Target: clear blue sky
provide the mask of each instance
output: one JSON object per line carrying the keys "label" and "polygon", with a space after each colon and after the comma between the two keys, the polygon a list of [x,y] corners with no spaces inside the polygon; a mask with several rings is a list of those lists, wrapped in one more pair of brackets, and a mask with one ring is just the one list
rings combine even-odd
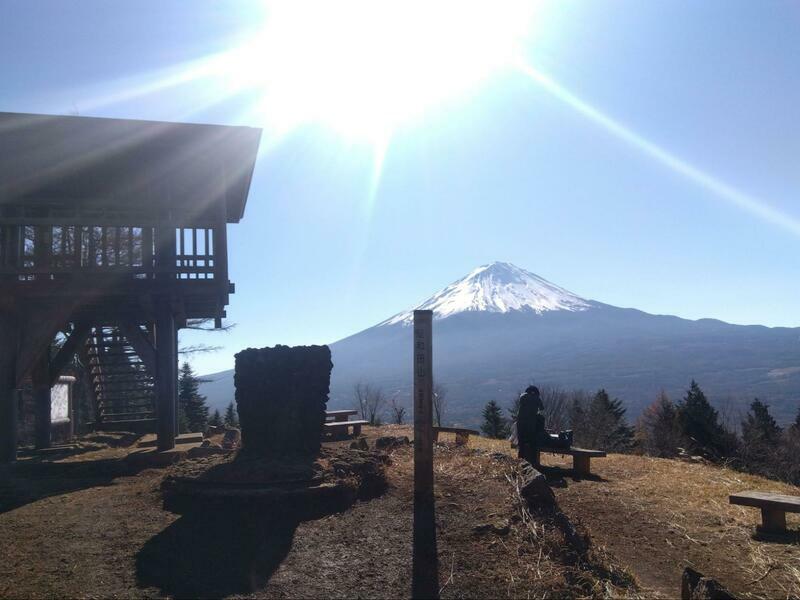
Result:
{"label": "clear blue sky", "polygon": [[[713,317],[736,323],[800,326],[800,6],[797,2],[716,0],[694,1],[591,0],[547,5],[536,11],[535,33],[524,44],[524,60],[551,79],[535,81],[514,68],[500,69],[470,88],[427,107],[391,131],[379,179],[374,179],[375,147],[317,122],[278,133],[266,127],[244,221],[229,228],[231,278],[238,288],[227,311],[236,329],[203,341],[224,344],[223,351],[194,359],[201,373],[229,368],[236,350],[250,346],[333,342],[413,305],[481,263],[511,261],[585,297],[616,305],[692,318]],[[235,47],[263,26],[264,12],[257,2],[231,4],[200,1],[2,1],[0,9],[0,110],[263,126],[263,114],[253,110],[254,90],[230,93],[218,75],[185,75],[207,58]]]}

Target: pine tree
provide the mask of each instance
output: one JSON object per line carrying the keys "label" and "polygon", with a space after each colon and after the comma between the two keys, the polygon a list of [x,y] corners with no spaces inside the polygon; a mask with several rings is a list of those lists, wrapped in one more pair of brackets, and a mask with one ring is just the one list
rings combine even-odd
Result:
{"label": "pine tree", "polygon": [[768,405],[756,398],[751,405],[750,410],[742,424],[742,439],[745,444],[758,444],[775,445],[779,441],[782,431],[770,413]]}
{"label": "pine tree", "polygon": [[229,427],[238,427],[239,425],[238,416],[235,409],[233,402],[230,402],[225,412],[224,420],[224,424]]}
{"label": "pine tree", "polygon": [[730,454],[735,447],[734,436],[726,430],[719,422],[718,412],[711,406],[704,393],[696,381],[692,380],[689,390],[677,408],[678,414],[678,421],[682,433],[689,441],[695,451],[710,454],[717,458],[724,457]]}
{"label": "pine tree", "polygon": [[485,407],[482,414],[484,420],[480,430],[488,437],[498,439],[504,438],[508,435],[509,429],[507,419],[502,414],[502,410],[496,402],[492,399]]}
{"label": "pine tree", "polygon": [[199,393],[199,381],[188,362],[184,362],[181,368],[178,385],[179,407],[179,423],[184,431],[203,432],[207,429],[208,415],[208,408],[206,404],[206,398]]}
{"label": "pine tree", "polygon": [[637,423],[637,438],[643,450],[648,454],[659,457],[671,457],[677,455],[679,446],[683,444],[678,423],[676,407],[663,390],[654,402],[644,410]]}
{"label": "pine tree", "polygon": [[219,409],[215,409],[213,415],[209,419],[209,423],[208,421],[209,426],[219,427],[223,425],[223,421]]}
{"label": "pine tree", "polygon": [[581,444],[586,443],[589,447],[612,451],[624,451],[630,449],[633,443],[633,430],[628,424],[625,417],[626,410],[619,399],[611,399],[605,389],[600,389],[592,398],[583,417],[584,421]]}

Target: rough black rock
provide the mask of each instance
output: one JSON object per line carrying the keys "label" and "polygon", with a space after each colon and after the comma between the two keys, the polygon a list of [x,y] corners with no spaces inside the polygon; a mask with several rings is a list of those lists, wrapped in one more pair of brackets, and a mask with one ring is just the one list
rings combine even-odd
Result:
{"label": "rough black rock", "polygon": [[328,346],[311,346],[289,347],[280,345],[273,348],[249,349],[237,353],[234,379],[235,395],[242,433],[242,449],[247,455],[270,456],[289,454],[315,455],[319,452],[333,364]]}

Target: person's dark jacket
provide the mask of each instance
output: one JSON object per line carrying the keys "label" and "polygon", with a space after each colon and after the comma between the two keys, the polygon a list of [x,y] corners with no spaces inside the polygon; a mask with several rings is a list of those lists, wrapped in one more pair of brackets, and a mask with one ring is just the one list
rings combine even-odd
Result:
{"label": "person's dark jacket", "polygon": [[539,413],[541,401],[534,393],[525,392],[520,397],[519,409],[517,419],[517,435],[519,444],[526,444],[537,445],[543,430],[543,419]]}

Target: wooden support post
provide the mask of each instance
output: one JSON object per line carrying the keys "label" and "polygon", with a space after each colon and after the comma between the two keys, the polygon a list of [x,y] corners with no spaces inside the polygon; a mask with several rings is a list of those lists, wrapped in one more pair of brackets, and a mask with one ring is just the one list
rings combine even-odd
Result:
{"label": "wooden support post", "polygon": [[785,511],[778,508],[770,507],[761,507],[762,519],[762,525],[758,529],[759,533],[776,534],[786,533],[786,515]]}
{"label": "wooden support post", "polygon": [[157,275],[157,279],[174,280],[177,269],[176,258],[176,229],[173,223],[170,219],[166,219],[164,223],[155,229],[155,263]]}
{"label": "wooden support post", "polygon": [[573,469],[574,473],[580,476],[587,476],[591,475],[590,466],[590,457],[587,455],[574,454],[573,457]]}
{"label": "wooden support post", "polygon": [[32,389],[34,404],[34,417],[35,421],[34,434],[35,449],[45,449],[51,447],[51,399],[49,347],[36,361],[31,372]]}
{"label": "wooden support post", "polygon": [[432,390],[433,386],[432,365],[432,310],[414,310],[413,352],[414,436],[414,505],[412,583],[412,598],[438,598],[439,592],[434,493],[433,456]]}
{"label": "wooden support post", "polygon": [[17,420],[16,361],[19,339],[19,324],[12,315],[0,315],[0,463],[4,464],[16,461],[17,431]]}
{"label": "wooden support post", "polygon": [[177,410],[177,352],[175,318],[172,309],[170,297],[162,297],[157,301],[155,326],[156,330],[157,424],[157,442],[159,451],[169,450],[175,447]]}

